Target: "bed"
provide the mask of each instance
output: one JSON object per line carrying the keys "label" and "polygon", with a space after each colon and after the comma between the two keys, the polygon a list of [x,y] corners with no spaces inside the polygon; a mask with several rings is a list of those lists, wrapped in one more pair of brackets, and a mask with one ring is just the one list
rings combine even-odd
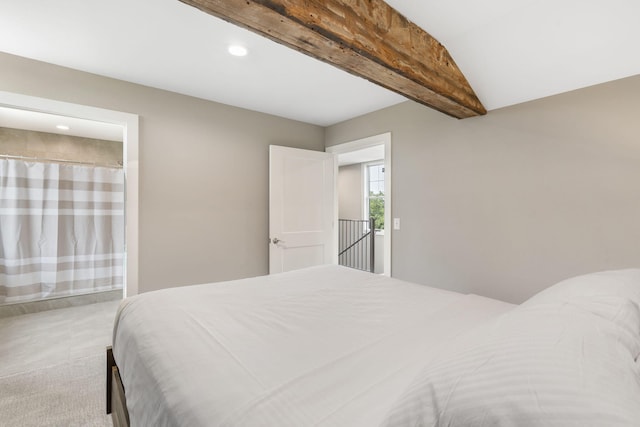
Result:
{"label": "bed", "polygon": [[640,425],[640,269],[606,272],[571,279],[554,286],[519,306],[479,296],[456,293],[337,266],[321,266],[269,276],[151,292],[123,300],[116,318],[108,378],[116,379],[108,394],[115,425],[152,426],[314,426],[559,425]]}

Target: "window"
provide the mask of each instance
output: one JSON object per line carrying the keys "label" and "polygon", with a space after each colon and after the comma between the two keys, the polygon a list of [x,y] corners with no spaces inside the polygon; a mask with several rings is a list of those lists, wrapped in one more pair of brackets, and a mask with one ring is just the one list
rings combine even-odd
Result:
{"label": "window", "polygon": [[384,190],[385,186],[384,181],[384,164],[380,161],[379,163],[366,164],[365,195],[365,218],[373,217],[375,220],[375,226],[376,230],[384,230]]}

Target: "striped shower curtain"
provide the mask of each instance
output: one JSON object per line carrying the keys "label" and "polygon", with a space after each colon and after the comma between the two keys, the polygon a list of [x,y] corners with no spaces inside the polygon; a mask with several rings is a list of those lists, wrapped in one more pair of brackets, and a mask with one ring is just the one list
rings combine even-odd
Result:
{"label": "striped shower curtain", "polygon": [[0,159],[0,304],[5,304],[119,289],[123,287],[124,240],[124,179],[122,169],[6,159]]}

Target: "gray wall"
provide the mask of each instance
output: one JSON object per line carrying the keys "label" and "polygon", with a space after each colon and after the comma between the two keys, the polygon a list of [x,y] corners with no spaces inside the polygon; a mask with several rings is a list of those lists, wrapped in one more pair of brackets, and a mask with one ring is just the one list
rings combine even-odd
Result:
{"label": "gray wall", "polygon": [[2,154],[47,160],[63,160],[80,162],[103,166],[121,167],[123,159],[123,145],[121,141],[113,141],[103,140],[27,130],[0,127],[0,154]]}
{"label": "gray wall", "polygon": [[337,188],[338,190],[338,207],[339,211],[338,216],[343,219],[354,219],[358,220],[363,218],[363,204],[364,200],[362,174],[362,166],[358,164],[339,167]]}
{"label": "gray wall", "polygon": [[139,276],[139,291],[143,292],[170,286],[216,281],[264,274],[268,273],[268,144],[275,144],[323,151],[323,128],[82,72],[14,56],[0,53],[0,90],[122,111],[140,115]]}
{"label": "gray wall", "polygon": [[463,292],[470,292],[519,303],[536,292],[566,277],[606,269],[640,266],[640,121],[638,117],[638,95],[640,91],[640,76],[630,78],[490,112],[487,116],[462,120],[453,119],[412,102],[407,102],[326,128],[327,146],[389,131],[392,135],[393,202],[392,215],[401,218],[401,230],[393,232],[392,272],[395,277]]}

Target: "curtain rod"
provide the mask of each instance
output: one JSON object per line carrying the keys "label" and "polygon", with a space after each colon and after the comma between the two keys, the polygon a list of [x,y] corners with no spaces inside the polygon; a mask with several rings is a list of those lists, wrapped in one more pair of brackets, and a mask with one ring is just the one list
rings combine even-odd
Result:
{"label": "curtain rod", "polygon": [[118,169],[122,169],[124,167],[120,164],[116,165],[102,164],[89,162],[77,161],[61,159],[50,159],[34,157],[16,155],[0,154],[0,158],[20,160],[28,160],[40,162],[50,162],[71,164],[80,165],[84,165],[100,167],[105,167]]}

